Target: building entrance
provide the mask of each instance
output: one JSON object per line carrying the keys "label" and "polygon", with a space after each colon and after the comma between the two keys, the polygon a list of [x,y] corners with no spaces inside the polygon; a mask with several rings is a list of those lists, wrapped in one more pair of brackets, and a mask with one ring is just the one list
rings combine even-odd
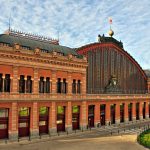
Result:
{"label": "building entrance", "polygon": [[39,112],[39,134],[48,134],[48,130],[49,118],[49,108],[47,107],[40,107]]}
{"label": "building entrance", "polygon": [[89,128],[94,127],[94,110],[95,106],[93,105],[89,105],[88,108],[88,127],[91,127]]}
{"label": "building entrance", "polygon": [[20,107],[19,114],[19,119],[18,120],[19,124],[18,129],[19,127],[18,131],[19,129],[19,137],[25,137],[30,135],[30,108],[26,107],[22,107],[21,109]]}
{"label": "building entrance", "polygon": [[0,139],[7,139],[8,137],[8,115],[9,111],[8,110],[10,109],[4,108],[0,108]]}
{"label": "building entrance", "polygon": [[121,104],[120,107],[120,122],[124,122],[124,104]]}
{"label": "building entrance", "polygon": [[100,122],[102,126],[105,125],[105,106],[107,105],[103,104],[101,105],[100,106]]}
{"label": "building entrance", "polygon": [[77,130],[80,129],[80,107],[78,106],[73,106],[72,109],[72,126],[73,130]]}
{"label": "building entrance", "polygon": [[132,121],[132,103],[128,104],[128,115],[129,121]]}
{"label": "building entrance", "polygon": [[111,124],[115,124],[115,106],[117,105],[114,104],[110,106],[111,108]]}
{"label": "building entrance", "polygon": [[136,103],[136,120],[139,120],[139,103]]}
{"label": "building entrance", "polygon": [[63,106],[58,106],[57,109],[57,132],[64,132],[65,130],[65,107]]}

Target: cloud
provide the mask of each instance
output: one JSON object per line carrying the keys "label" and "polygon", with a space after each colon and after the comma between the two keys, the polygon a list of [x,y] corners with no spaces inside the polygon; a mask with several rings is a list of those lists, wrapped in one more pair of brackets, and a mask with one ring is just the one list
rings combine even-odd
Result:
{"label": "cloud", "polygon": [[150,29],[149,31],[150,23],[150,10],[149,12],[150,4],[150,0],[133,0],[135,1],[127,0],[116,0],[112,2],[112,0],[92,0],[94,1],[86,0],[22,0],[0,0],[0,9],[1,13],[0,18],[0,32],[3,33],[8,27],[8,21],[11,13],[11,26],[15,29],[38,34],[43,35],[49,36],[54,38],[58,38],[58,30],[60,35],[60,43],[67,46],[72,47],[78,47],[90,43],[95,42],[98,34],[107,34],[108,28],[109,30],[108,18],[110,15],[113,19],[113,23],[112,27],[115,33],[114,37],[119,40],[123,41],[125,50],[127,50],[138,62],[143,68],[150,68],[150,58],[149,60],[150,52],[149,50],[150,46]]}

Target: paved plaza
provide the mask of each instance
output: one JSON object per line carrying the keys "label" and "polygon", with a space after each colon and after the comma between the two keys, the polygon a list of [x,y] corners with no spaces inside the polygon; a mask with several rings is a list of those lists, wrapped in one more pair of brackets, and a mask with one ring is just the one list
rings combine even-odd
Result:
{"label": "paved plaza", "polygon": [[108,137],[99,137],[94,138],[93,136],[90,138],[86,138],[86,135],[82,136],[82,138],[78,137],[73,137],[70,139],[69,137],[65,138],[61,138],[53,140],[38,141],[32,142],[23,142],[5,145],[1,145],[0,148],[0,150],[61,150],[88,150],[110,150],[108,149],[115,150],[145,150],[147,149],[137,143],[136,140],[137,135],[135,134],[133,135],[114,136]]}
{"label": "paved plaza", "polygon": [[[143,131],[145,127],[145,124],[149,125],[149,122],[142,122],[144,123],[129,125],[125,127],[110,126],[93,129],[85,132],[78,132],[75,134],[66,135],[62,135],[54,137],[43,136],[41,139],[37,139],[29,141],[24,139],[19,142],[4,144],[4,142],[1,142],[0,146],[0,150],[61,150],[90,150],[110,150],[108,149],[115,150],[145,150],[147,149],[137,143],[137,135]],[[120,129],[119,133],[118,134],[118,129]]]}

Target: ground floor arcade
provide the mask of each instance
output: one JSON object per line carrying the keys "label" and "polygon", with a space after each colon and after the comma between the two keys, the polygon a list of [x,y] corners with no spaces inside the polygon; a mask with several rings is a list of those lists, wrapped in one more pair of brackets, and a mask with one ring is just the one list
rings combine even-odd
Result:
{"label": "ground floor arcade", "polygon": [[55,135],[59,132],[71,132],[74,130],[85,130],[88,128],[96,127],[100,127],[104,125],[118,124],[133,121],[146,119],[150,119],[150,100],[131,100],[133,101],[125,100],[126,101],[115,100],[101,101],[103,100],[90,101],[86,101],[82,100],[82,101],[57,101],[47,102],[49,101],[41,102],[34,101],[32,102],[15,102],[0,103],[0,139],[4,139],[7,138],[11,140],[17,140],[18,138],[30,136],[31,138],[37,137],[43,134]]}

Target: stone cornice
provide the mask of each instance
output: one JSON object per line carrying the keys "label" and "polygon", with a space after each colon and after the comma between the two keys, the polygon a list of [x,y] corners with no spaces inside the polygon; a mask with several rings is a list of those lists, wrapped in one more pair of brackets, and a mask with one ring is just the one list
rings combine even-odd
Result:
{"label": "stone cornice", "polygon": [[131,103],[135,101],[148,100],[150,100],[150,94],[132,94],[128,95],[122,94],[116,95],[100,94],[94,95],[96,94],[30,94],[8,93],[0,93],[0,102],[9,101],[40,101],[38,102],[47,101],[81,101],[103,101],[101,102],[105,101],[106,102],[111,100],[112,101],[126,101],[124,102],[130,101]]}
{"label": "stone cornice", "polygon": [[0,46],[0,58],[7,59],[17,60],[24,61],[29,63],[30,62],[34,63],[47,64],[58,65],[71,67],[78,68],[86,68],[87,66],[87,60],[77,58],[73,57],[70,59],[69,60],[68,56],[64,56],[56,55],[56,57],[52,56],[54,55],[50,53],[42,53],[39,55],[34,54],[34,51],[30,50],[20,50],[19,52],[15,52],[12,47],[10,47]]}

